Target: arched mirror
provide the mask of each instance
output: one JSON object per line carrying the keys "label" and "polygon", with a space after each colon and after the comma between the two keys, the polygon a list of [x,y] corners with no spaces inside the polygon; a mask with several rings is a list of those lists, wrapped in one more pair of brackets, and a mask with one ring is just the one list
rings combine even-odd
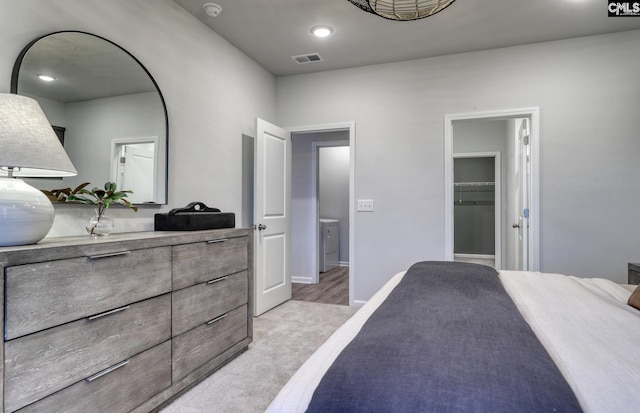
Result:
{"label": "arched mirror", "polygon": [[54,128],[78,172],[78,176],[55,179],[28,179],[30,184],[41,189],[74,188],[84,182],[90,182],[90,187],[101,186],[108,181],[116,181],[118,189],[133,190],[128,199],[135,204],[167,204],[167,170],[168,124],[165,102],[157,85],[147,70],[135,57],[119,46],[103,38],[83,32],[65,31],[53,33],[37,39],[25,47],[17,59],[12,76],[11,92],[37,99]]}

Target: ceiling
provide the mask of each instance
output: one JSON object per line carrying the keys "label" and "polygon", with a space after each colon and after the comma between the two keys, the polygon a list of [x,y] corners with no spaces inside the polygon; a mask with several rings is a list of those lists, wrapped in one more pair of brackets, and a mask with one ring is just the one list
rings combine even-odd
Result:
{"label": "ceiling", "polygon": [[[41,97],[64,103],[69,103],[136,93],[155,92],[156,88],[147,73],[135,59],[121,48],[97,36],[76,32],[58,32],[44,37],[30,45],[20,65],[17,85],[11,85],[17,93]],[[56,78],[53,82],[42,82],[37,75],[50,75]]]}
{"label": "ceiling", "polygon": [[[174,0],[182,7],[273,74],[279,76],[307,73],[468,52],[622,31],[640,29],[640,17],[608,17],[606,0],[458,0],[439,13],[421,20],[405,22],[391,21],[363,11],[345,0]],[[335,32],[329,38],[318,39],[311,35],[310,28],[320,24],[333,26]],[[318,62],[297,64],[291,56],[318,52],[323,60]],[[203,3],[213,1],[222,7],[221,15],[211,18],[204,12]]]}

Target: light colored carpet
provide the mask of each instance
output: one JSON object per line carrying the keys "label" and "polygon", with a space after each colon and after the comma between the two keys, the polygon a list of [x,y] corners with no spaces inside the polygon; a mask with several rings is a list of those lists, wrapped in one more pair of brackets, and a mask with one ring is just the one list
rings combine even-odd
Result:
{"label": "light colored carpet", "polygon": [[263,412],[272,400],[304,361],[341,325],[355,313],[357,309],[344,306],[297,301],[288,301],[254,319],[254,340],[247,351],[163,409],[161,413],[214,413],[218,412],[249,413]]}

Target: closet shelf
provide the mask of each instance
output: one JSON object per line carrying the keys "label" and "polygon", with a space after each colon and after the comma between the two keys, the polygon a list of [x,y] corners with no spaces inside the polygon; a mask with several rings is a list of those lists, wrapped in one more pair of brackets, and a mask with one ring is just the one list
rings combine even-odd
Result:
{"label": "closet shelf", "polygon": [[475,193],[486,192],[484,193],[491,192],[495,192],[495,182],[455,182],[454,185],[456,193],[470,193],[477,192]]}
{"label": "closet shelf", "polygon": [[459,187],[478,186],[495,186],[495,182],[456,182],[455,181],[454,186]]}

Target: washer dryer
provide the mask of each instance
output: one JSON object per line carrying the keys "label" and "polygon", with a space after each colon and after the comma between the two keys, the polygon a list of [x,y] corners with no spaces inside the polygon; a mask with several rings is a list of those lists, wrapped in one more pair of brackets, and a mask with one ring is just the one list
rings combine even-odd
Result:
{"label": "washer dryer", "polygon": [[321,217],[320,222],[319,244],[320,242],[320,272],[325,272],[337,267],[339,264],[340,238],[339,233],[339,220],[331,219],[322,219]]}

